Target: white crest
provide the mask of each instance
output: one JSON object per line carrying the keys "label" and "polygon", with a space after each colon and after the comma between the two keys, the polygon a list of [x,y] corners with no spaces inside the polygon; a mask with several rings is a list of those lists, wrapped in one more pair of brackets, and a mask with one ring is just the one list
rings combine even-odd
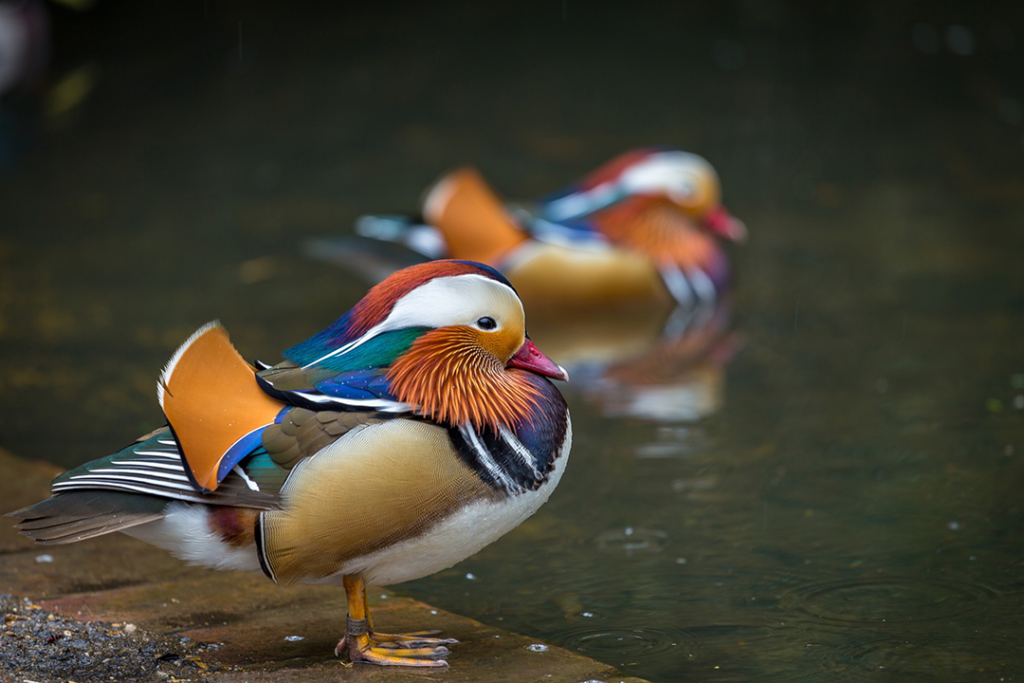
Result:
{"label": "white crest", "polygon": [[347,353],[384,332],[411,327],[436,328],[455,325],[471,325],[483,316],[493,317],[500,327],[504,324],[523,324],[525,316],[521,302],[512,288],[493,279],[474,273],[435,278],[417,287],[398,299],[388,316],[360,337],[306,364],[303,368],[309,368],[329,358]]}

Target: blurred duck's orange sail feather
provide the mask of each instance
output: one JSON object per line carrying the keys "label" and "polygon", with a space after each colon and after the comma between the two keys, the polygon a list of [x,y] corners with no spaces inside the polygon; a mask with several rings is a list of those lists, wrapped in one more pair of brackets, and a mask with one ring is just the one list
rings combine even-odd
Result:
{"label": "blurred duck's orange sail feather", "polygon": [[184,459],[197,485],[207,491],[215,491],[223,474],[219,471],[225,456],[235,444],[255,431],[271,423],[284,405],[265,394],[258,386],[254,374],[256,370],[244,360],[230,342],[227,332],[218,322],[212,322],[201,328],[180,347],[164,369],[158,387],[160,403],[176,438]]}
{"label": "blurred duck's orange sail feather", "polygon": [[475,169],[463,168],[444,177],[429,191],[424,201],[423,214],[427,222],[437,227],[445,237],[452,258],[478,261],[494,266],[505,253],[527,239],[526,235],[505,210],[503,203]]}

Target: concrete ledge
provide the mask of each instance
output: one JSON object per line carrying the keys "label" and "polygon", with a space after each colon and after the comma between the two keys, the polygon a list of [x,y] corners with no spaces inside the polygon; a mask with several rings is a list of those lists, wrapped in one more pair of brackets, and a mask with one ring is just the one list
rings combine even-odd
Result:
{"label": "concrete ledge", "polygon": [[[27,609],[40,609],[59,621],[106,622],[114,632],[128,623],[155,642],[216,644],[190,659],[189,680],[241,682],[398,681],[413,678],[450,681],[579,683],[585,681],[642,683],[639,679],[623,677],[612,667],[540,641],[497,629],[398,595],[389,590],[370,589],[373,619],[380,630],[397,632],[436,629],[461,641],[452,647],[448,669],[417,669],[350,664],[334,657],[333,650],[343,630],[346,610],[344,591],[339,588],[312,586],[278,588],[262,577],[188,567],[158,549],[118,534],[66,546],[36,546],[4,520],[0,524],[0,592],[35,600]],[[25,461],[0,451],[0,465],[8,474],[0,483],[0,498],[11,510],[46,497],[50,479],[59,471],[48,465]],[[80,667],[34,679],[13,666],[13,638],[0,638],[0,681],[31,680],[85,680]],[[146,680],[161,681],[175,678],[166,665],[155,659]],[[45,637],[30,647],[48,648]]]}

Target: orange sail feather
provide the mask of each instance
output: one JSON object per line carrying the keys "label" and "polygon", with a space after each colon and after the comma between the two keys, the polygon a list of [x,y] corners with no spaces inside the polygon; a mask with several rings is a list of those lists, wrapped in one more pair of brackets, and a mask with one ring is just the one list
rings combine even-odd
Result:
{"label": "orange sail feather", "polygon": [[475,169],[463,168],[446,176],[430,190],[424,202],[424,217],[428,223],[435,225],[444,234],[452,258],[473,260],[493,264],[514,247],[528,239],[526,234],[507,213],[501,201]]}
{"label": "orange sail feather", "polygon": [[265,394],[258,386],[254,375],[255,369],[246,362],[232,345],[225,329],[216,320],[202,327],[180,347],[165,367],[158,385],[158,397],[195,483],[205,491],[214,491],[225,473],[220,471],[226,455],[237,445],[243,445],[246,439],[253,440],[260,429],[272,423],[284,405]]}

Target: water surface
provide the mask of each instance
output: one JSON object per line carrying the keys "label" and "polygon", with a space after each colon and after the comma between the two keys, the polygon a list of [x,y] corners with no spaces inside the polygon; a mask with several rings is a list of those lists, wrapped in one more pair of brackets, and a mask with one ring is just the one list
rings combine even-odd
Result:
{"label": "water surface", "polygon": [[[155,402],[154,378],[174,347],[205,321],[220,317],[245,355],[268,359],[327,324],[359,298],[367,285],[352,273],[302,257],[306,238],[347,234],[360,212],[413,209],[421,188],[454,164],[475,163],[507,197],[547,193],[628,147],[656,143],[688,148],[712,159],[723,179],[726,203],[751,229],[750,243],[732,251],[738,283],[706,349],[726,349],[674,367],[672,400],[631,401],[629,371],[610,385],[593,366],[566,387],[576,440],[569,468],[551,502],[519,530],[453,569],[402,587],[410,594],[484,621],[549,640],[655,681],[1019,680],[1024,674],[1024,553],[1024,355],[1024,96],[1021,11],[1018,7],[869,3],[855,9],[820,3],[741,2],[713,6],[544,3],[504,8],[458,3],[361,8],[201,3],[149,7],[106,2],[83,16],[53,8],[53,48],[48,75],[32,92],[4,100],[0,209],[0,447],[68,467],[111,452],[163,422]],[[71,100],[58,87],[76,74],[85,87]],[[551,329],[534,331],[540,348],[564,342]]]}

